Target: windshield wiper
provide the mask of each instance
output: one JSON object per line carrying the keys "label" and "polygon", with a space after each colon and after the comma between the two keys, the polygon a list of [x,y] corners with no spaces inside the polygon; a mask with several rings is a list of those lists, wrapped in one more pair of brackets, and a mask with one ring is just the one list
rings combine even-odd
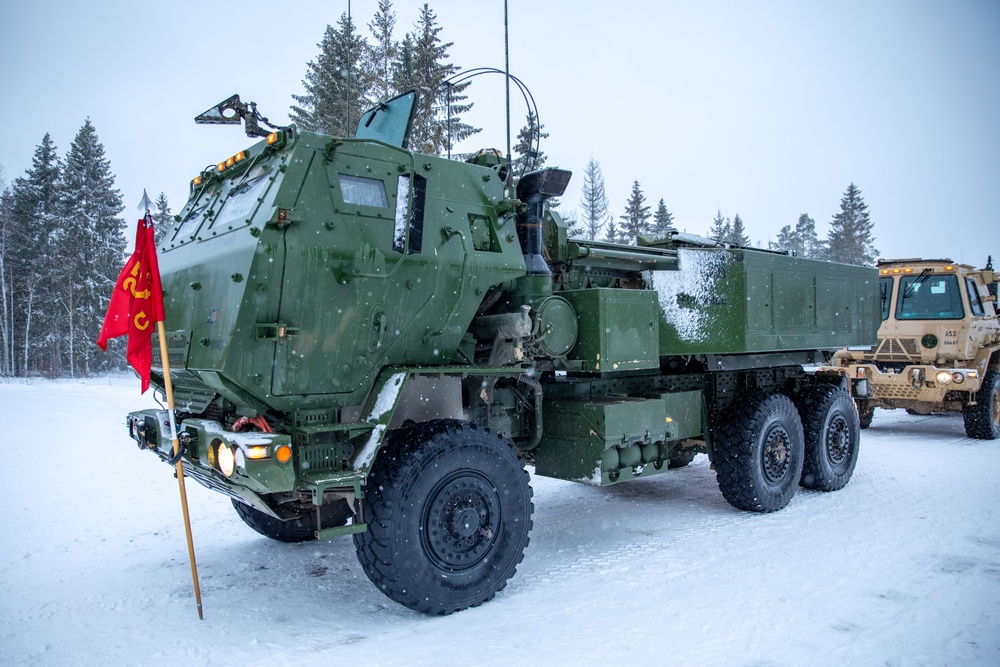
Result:
{"label": "windshield wiper", "polygon": [[932,268],[925,268],[912,283],[908,284],[901,295],[901,299],[905,300],[913,296],[920,285],[926,281],[932,271]]}

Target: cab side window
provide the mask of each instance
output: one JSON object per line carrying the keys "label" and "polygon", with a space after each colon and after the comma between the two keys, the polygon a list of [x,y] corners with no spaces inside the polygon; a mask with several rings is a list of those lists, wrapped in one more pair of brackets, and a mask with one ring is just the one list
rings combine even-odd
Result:
{"label": "cab side window", "polygon": [[985,310],[979,295],[977,286],[974,280],[970,278],[966,278],[966,284],[969,302],[973,316],[985,316]]}

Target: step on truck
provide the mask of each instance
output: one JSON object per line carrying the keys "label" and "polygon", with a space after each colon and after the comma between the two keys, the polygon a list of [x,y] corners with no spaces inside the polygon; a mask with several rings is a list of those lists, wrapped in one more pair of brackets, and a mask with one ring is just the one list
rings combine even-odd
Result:
{"label": "step on truck", "polygon": [[[526,463],[539,475],[604,486],[639,480],[687,465],[698,452],[708,453],[724,498],[743,511],[770,512],[786,506],[799,486],[833,492],[848,483],[858,458],[860,429],[850,380],[841,371],[810,373],[843,346],[873,343],[879,322],[876,270],[816,261],[760,250],[727,246],[680,233],[639,247],[570,239],[559,216],[545,204],[565,192],[571,172],[551,167],[512,178],[500,152],[486,149],[461,162],[406,150],[416,94],[411,91],[364,113],[352,140],[283,127],[268,133],[253,122],[255,109],[233,97],[203,115],[211,122],[247,121],[247,131],[268,136],[193,179],[188,200],[158,248],[165,299],[168,355],[185,474],[229,497],[241,520],[270,539],[292,542],[352,535],[362,569],[381,592],[421,613],[444,614],[481,604],[502,590],[522,559],[532,524],[533,500]],[[126,424],[136,443],[167,461],[172,454],[167,412],[153,409],[130,413]],[[162,359],[154,352],[152,382],[164,386]]]}
{"label": "step on truck", "polygon": [[997,317],[997,286],[1000,276],[994,272],[990,256],[984,268],[979,269],[947,259],[899,259],[879,261],[881,316],[877,345],[871,348],[845,349],[835,355],[836,363],[853,378],[866,379],[871,397],[858,401],[861,428],[869,428],[876,409],[904,409],[911,413],[925,415],[937,412],[962,412],[966,434],[971,438],[994,440],[1000,436],[1000,324]]}

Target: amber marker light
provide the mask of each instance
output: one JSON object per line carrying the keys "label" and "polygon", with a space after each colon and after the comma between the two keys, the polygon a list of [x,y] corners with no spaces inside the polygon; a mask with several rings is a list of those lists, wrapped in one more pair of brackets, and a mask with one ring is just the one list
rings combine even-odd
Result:
{"label": "amber marker light", "polygon": [[904,268],[903,271],[905,273],[912,273],[914,269],[910,268]]}
{"label": "amber marker light", "polygon": [[235,163],[235,157],[231,157],[226,160],[226,167],[232,167]]}
{"label": "amber marker light", "polygon": [[224,161],[217,164],[217,169],[220,173],[221,172],[225,169],[226,165]]}
{"label": "amber marker light", "polygon": [[898,274],[901,272],[900,269],[896,268],[897,269],[893,269],[892,272],[894,274]]}
{"label": "amber marker light", "polygon": [[946,271],[952,271],[954,270],[954,266],[952,265],[947,265],[949,266],[945,266],[944,269]]}
{"label": "amber marker light", "polygon": [[194,186],[196,187],[200,185],[202,181],[202,179],[201,175],[197,175],[192,181]]}
{"label": "amber marker light", "polygon": [[267,136],[266,141],[268,145],[272,145],[276,143],[278,139],[278,132],[273,132]]}
{"label": "amber marker light", "polygon": [[882,269],[881,272],[882,275],[887,275],[890,273],[889,269]]}
{"label": "amber marker light", "polygon": [[244,151],[241,151],[235,155],[235,162],[241,162],[246,159],[246,155]]}
{"label": "amber marker light", "polygon": [[275,452],[275,457],[279,463],[286,463],[291,460],[292,455],[291,448],[287,445],[280,445]]}

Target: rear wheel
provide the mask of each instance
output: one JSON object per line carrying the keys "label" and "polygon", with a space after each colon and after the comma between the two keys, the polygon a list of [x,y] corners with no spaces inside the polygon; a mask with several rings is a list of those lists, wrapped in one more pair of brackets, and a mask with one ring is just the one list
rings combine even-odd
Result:
{"label": "rear wheel", "polygon": [[799,397],[798,406],[804,430],[805,444],[804,466],[800,484],[805,487],[822,491],[835,491],[846,485],[852,476],[859,454],[860,428],[858,413],[849,394],[842,388],[830,385],[818,385],[806,389]]}
{"label": "rear wheel", "polygon": [[719,487],[728,502],[739,509],[760,512],[776,511],[787,505],[796,491],[803,467],[804,437],[799,415],[790,399],[782,394],[755,395],[741,406],[716,430],[714,446],[714,461]]}
{"label": "rear wheel", "polygon": [[[232,503],[237,513],[246,524],[262,535],[281,542],[294,543],[315,540],[317,527],[315,509],[294,510],[294,517],[286,520],[276,518],[251,506],[233,499]],[[323,528],[343,526],[352,515],[350,507],[346,500],[340,500],[322,505],[321,518]]]}
{"label": "rear wheel", "polygon": [[982,385],[976,395],[976,404],[966,404],[963,411],[965,430],[968,437],[989,440],[1000,438],[1000,371],[988,371],[984,376]]}
{"label": "rear wheel", "polygon": [[367,576],[388,598],[417,611],[430,614],[448,614],[489,601],[511,579],[528,543],[533,509],[528,474],[510,441],[469,424],[449,421],[416,426],[380,451],[369,474],[363,503],[368,529],[354,536],[358,558]]}

